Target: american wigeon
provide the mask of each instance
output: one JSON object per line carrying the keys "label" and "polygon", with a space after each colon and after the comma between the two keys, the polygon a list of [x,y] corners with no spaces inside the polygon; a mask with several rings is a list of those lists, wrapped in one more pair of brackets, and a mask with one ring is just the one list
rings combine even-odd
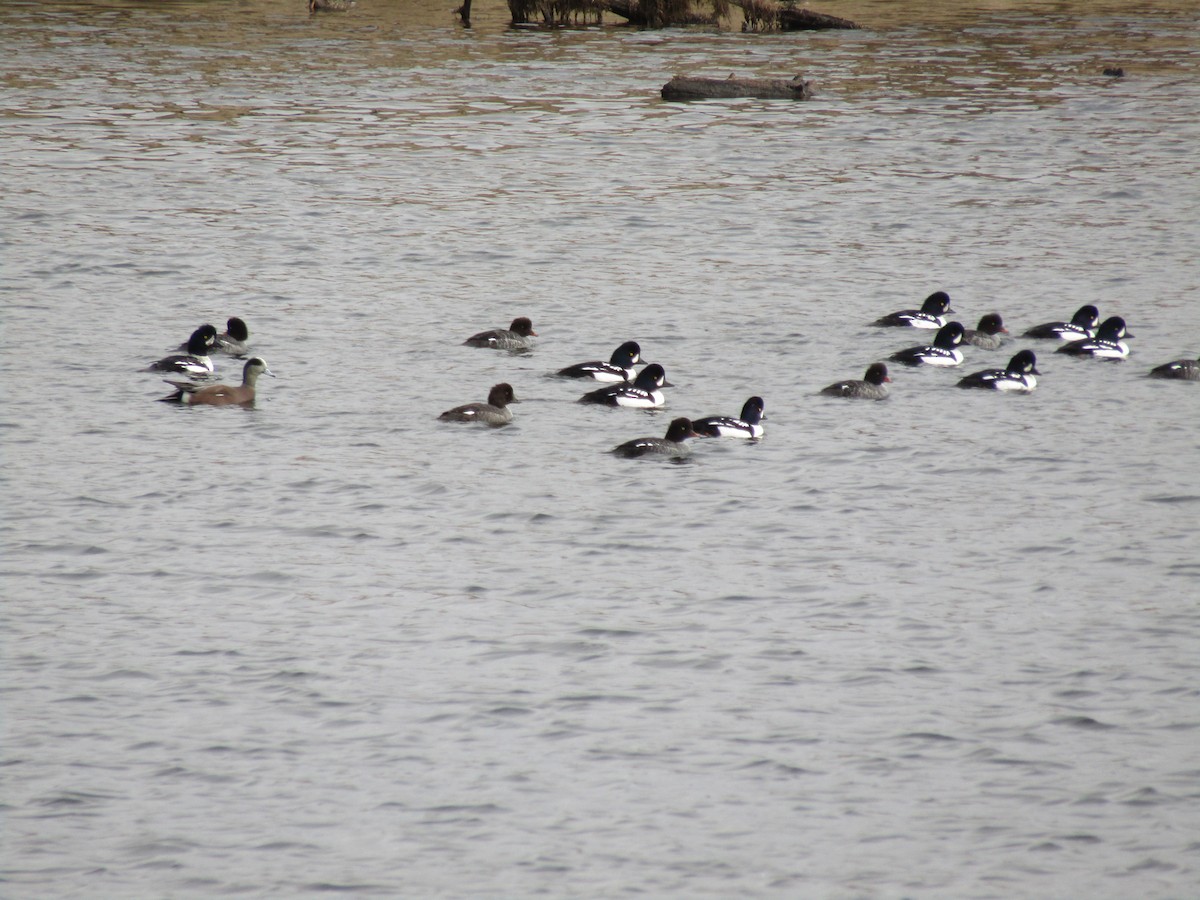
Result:
{"label": "american wigeon", "polygon": [[243,380],[241,385],[232,386],[220,384],[202,386],[184,382],[166,381],[176,389],[173,394],[159,399],[165,402],[171,402],[186,405],[200,405],[221,406],[236,405],[246,407],[253,405],[256,395],[255,385],[259,375],[264,374],[275,377],[262,358],[254,357],[246,362],[243,369]]}

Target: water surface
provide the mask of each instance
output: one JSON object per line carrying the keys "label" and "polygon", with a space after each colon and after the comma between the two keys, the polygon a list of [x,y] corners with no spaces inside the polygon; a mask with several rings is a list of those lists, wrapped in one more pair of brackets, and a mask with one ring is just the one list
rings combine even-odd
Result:
{"label": "water surface", "polygon": [[[478,6],[469,31],[437,4],[362,2],[351,14],[310,18],[299,3],[121,3],[10,3],[0,7],[4,496],[3,895],[13,897],[299,895],[346,889],[371,896],[1182,897],[1197,884],[1200,572],[1197,386],[1147,380],[1151,365],[1200,353],[1197,293],[1200,10],[1194,3],[842,4],[826,10],[864,22],[861,32],[759,36],[709,30],[507,29],[503,8]],[[971,351],[961,372],[899,370],[887,403],[839,404],[815,392],[924,337],[867,323],[945,288],[968,326],[993,309],[1017,332],[1090,303],[1131,323],[1133,356],[1122,364],[1073,360],[1019,339],[998,353]],[[272,370],[256,409],[176,409],[155,402],[167,386],[140,370],[204,321],[242,315]],[[548,374],[635,338],[676,384],[660,414],[576,406],[581,387]],[[762,443],[704,442],[684,466],[616,460],[604,451],[628,438],[664,432],[671,415],[734,414],[751,393],[766,398],[768,435]],[[656,91],[673,74],[791,75],[815,80],[816,101],[662,104]],[[954,380],[1029,345],[1039,353],[1042,384],[1028,398],[955,391]],[[522,399],[514,426],[492,432],[439,424],[437,414],[505,379]],[[542,334],[533,353],[515,356],[461,347],[464,336],[524,314]]]}

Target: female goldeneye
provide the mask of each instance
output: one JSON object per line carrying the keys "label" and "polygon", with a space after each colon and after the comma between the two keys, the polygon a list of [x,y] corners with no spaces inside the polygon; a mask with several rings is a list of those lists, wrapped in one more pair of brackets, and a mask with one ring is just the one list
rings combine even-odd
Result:
{"label": "female goldeneye", "polygon": [[665,371],[660,364],[650,364],[639,373],[632,384],[626,382],[608,385],[590,392],[580,397],[579,402],[636,408],[654,408],[661,407],[665,401],[661,388],[665,383]]}
{"label": "female goldeneye", "polygon": [[872,364],[868,367],[862,380],[846,380],[829,385],[821,390],[820,394],[829,396],[878,400],[886,399],[890,393],[885,384],[891,382],[886,365],[880,362]]}
{"label": "female goldeneye", "polygon": [[990,313],[984,315],[979,321],[977,329],[964,329],[964,342],[976,347],[987,350],[995,350],[1000,348],[1004,340],[1002,336],[1009,333],[998,313]]}
{"label": "female goldeneye", "polygon": [[931,346],[918,346],[899,351],[889,358],[907,365],[916,366],[921,364],[946,367],[960,365],[963,360],[963,353],[957,348],[963,339],[964,328],[959,322],[949,322],[938,331]]}
{"label": "female goldeneye", "polygon": [[1200,361],[1189,359],[1180,359],[1156,367],[1149,372],[1150,377],[1172,379],[1200,381]]}
{"label": "female goldeneye", "polygon": [[629,458],[647,456],[663,456],[671,458],[687,457],[690,451],[683,443],[687,438],[698,436],[687,418],[676,418],[671,422],[664,439],[649,437],[632,440],[622,444],[611,451],[615,454]]}
{"label": "female goldeneye", "polygon": [[721,416],[710,416],[692,420],[692,429],[698,436],[711,437],[734,437],[748,439],[760,439],[764,434],[764,428],[760,423],[767,418],[764,411],[765,407],[763,399],[757,395],[748,399],[743,406],[740,418]]}
{"label": "female goldeneye", "polygon": [[1033,391],[1037,383],[1036,375],[1042,374],[1036,369],[1036,356],[1031,350],[1026,349],[1020,351],[1011,358],[1005,369],[989,369],[973,373],[961,379],[958,383],[958,387],[992,389],[1002,391],[1027,393]]}
{"label": "female goldeneye", "polygon": [[525,350],[531,347],[532,343],[528,338],[538,336],[534,330],[530,319],[526,317],[519,317],[513,320],[509,329],[496,329],[478,333],[465,340],[464,344],[469,346],[508,350]]}
{"label": "female goldeneye", "polygon": [[634,341],[628,341],[619,346],[613,353],[608,362],[596,361],[581,363],[560,369],[556,375],[571,378],[588,378],[599,382],[610,383],[632,381],[635,377],[634,366],[641,362],[640,345]]}
{"label": "female goldeneye", "polygon": [[439,420],[459,422],[479,422],[494,427],[504,426],[512,422],[513,416],[508,404],[517,402],[512,386],[507,383],[498,383],[490,389],[487,403],[470,403],[447,410],[439,416]]}
{"label": "female goldeneye", "polygon": [[1099,312],[1094,305],[1087,304],[1080,307],[1069,322],[1051,322],[1036,326],[1025,331],[1023,337],[1069,341],[1079,340],[1094,336],[1096,326],[1099,320]]}
{"label": "female goldeneye", "polygon": [[909,309],[899,311],[877,319],[873,324],[878,326],[899,327],[903,326],[930,329],[940,329],[945,323],[944,315],[955,312],[949,306],[951,301],[949,295],[943,291],[937,291],[926,298],[920,310]]}
{"label": "female goldeneye", "polygon": [[228,319],[226,331],[215,336],[213,350],[234,357],[244,356],[249,350],[247,343],[249,332],[247,325],[241,318],[235,316]]}
{"label": "female goldeneye", "polygon": [[212,345],[215,328],[209,324],[196,330],[188,341],[185,354],[170,355],[150,365],[145,371],[172,372],[198,377],[210,376],[214,369],[208,353]]}
{"label": "female goldeneye", "polygon": [[1127,332],[1124,318],[1117,316],[1106,319],[1099,327],[1094,337],[1073,341],[1057,348],[1057,352],[1080,356],[1110,359],[1125,359],[1129,354],[1129,346],[1121,339],[1134,336]]}
{"label": "female goldeneye", "polygon": [[219,406],[236,405],[248,407],[253,405],[256,395],[256,381],[261,374],[275,377],[262,358],[256,357],[247,361],[244,366],[242,384],[234,386],[219,384],[205,386],[175,381],[165,382],[176,388],[175,393],[166,397],[160,398],[163,402],[171,402],[186,405],[204,405]]}

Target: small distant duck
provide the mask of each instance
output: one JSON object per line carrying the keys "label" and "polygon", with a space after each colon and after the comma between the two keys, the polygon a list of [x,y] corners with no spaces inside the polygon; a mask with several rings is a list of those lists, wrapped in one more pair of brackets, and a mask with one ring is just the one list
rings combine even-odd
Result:
{"label": "small distant duck", "polygon": [[910,366],[925,365],[948,367],[962,364],[963,354],[958,348],[962,341],[964,329],[959,322],[949,322],[939,330],[932,345],[911,347],[893,354],[890,359]]}
{"label": "small distant duck", "polygon": [[249,335],[249,331],[245,321],[236,316],[228,318],[226,331],[215,336],[213,348],[213,352],[220,352],[233,357],[243,357],[250,351],[247,342]]}
{"label": "small distant duck", "polygon": [[1073,341],[1057,348],[1057,352],[1080,356],[1109,359],[1125,359],[1129,354],[1129,348],[1122,338],[1134,336],[1127,332],[1125,320],[1118,315],[1107,319],[1099,326],[1094,337]]}
{"label": "small distant duck", "polygon": [[688,438],[698,436],[688,418],[676,418],[671,422],[664,438],[645,437],[626,442],[613,449],[612,453],[628,458],[634,458],[646,456],[654,456],[670,458],[680,458],[688,456],[690,452],[683,442]]}
{"label": "small distant duck", "polygon": [[583,395],[577,402],[646,409],[661,407],[666,401],[661,389],[666,382],[664,368],[658,364],[650,364],[639,373],[633,383],[610,384]]}
{"label": "small distant duck", "polygon": [[1200,381],[1200,361],[1189,359],[1179,359],[1156,367],[1149,372],[1150,377],[1169,379]]}
{"label": "small distant duck", "polygon": [[207,377],[213,373],[214,367],[208,355],[216,333],[213,325],[202,326],[194,331],[187,344],[185,353],[170,355],[151,364],[145,371],[170,372],[188,375],[194,377]]}
{"label": "small distant duck", "polygon": [[709,437],[732,437],[757,440],[764,436],[764,428],[760,423],[766,419],[764,402],[761,397],[752,396],[744,404],[739,418],[723,416],[709,416],[692,420],[692,429],[698,436]]}
{"label": "small distant duck", "polygon": [[217,384],[205,386],[175,381],[167,381],[175,390],[174,394],[159,399],[163,402],[169,402],[190,405],[224,406],[235,405],[246,407],[253,405],[256,395],[256,381],[261,374],[275,377],[262,358],[256,357],[247,361],[243,368],[242,385],[232,386]]}
{"label": "small distant duck", "polygon": [[312,13],[328,11],[329,12],[339,12],[346,11],[356,6],[356,0],[309,0],[308,5],[308,12]]}
{"label": "small distant duck", "polygon": [[976,329],[964,329],[964,342],[973,346],[987,350],[999,350],[1004,341],[1003,335],[1008,334],[1008,329],[1004,326],[1001,315],[995,313],[990,313],[982,316]]}
{"label": "small distant duck", "polygon": [[895,327],[912,327],[930,329],[938,329],[945,325],[945,315],[954,312],[950,307],[950,297],[945,291],[937,291],[926,298],[920,310],[910,309],[899,311],[877,319],[873,324],[878,326]]}
{"label": "small distant duck", "polygon": [[487,403],[470,403],[445,411],[439,416],[439,420],[458,422],[478,422],[493,427],[500,427],[512,422],[513,416],[508,404],[517,402],[512,386],[507,383],[499,383],[490,388]]}
{"label": "small distant duck", "polygon": [[207,348],[211,350],[214,346],[217,335],[217,329],[212,324],[204,324],[195,330],[192,335],[175,349],[175,353],[186,353],[193,338],[197,333],[201,334],[205,337]]}
{"label": "small distant duck", "polygon": [[849,380],[837,382],[822,389],[820,394],[829,396],[851,398],[879,400],[886,399],[889,395],[889,390],[885,384],[891,382],[886,365],[880,362],[872,364],[868,367],[862,380]]}
{"label": "small distant duck", "polygon": [[605,383],[613,383],[631,381],[636,377],[634,366],[641,362],[640,345],[634,341],[627,341],[618,347],[612,354],[608,362],[596,361],[586,362],[566,367],[557,372],[558,376],[570,378],[585,378]]}
{"label": "small distant duck", "polygon": [[1069,322],[1049,322],[1029,329],[1022,335],[1029,338],[1050,339],[1065,341],[1075,341],[1094,336],[1099,317],[1098,309],[1093,305],[1087,304],[1080,307]]}
{"label": "small distant duck", "polygon": [[1020,351],[1011,358],[1005,369],[989,369],[976,372],[961,379],[957,385],[962,388],[980,388],[1011,392],[1029,393],[1034,390],[1037,384],[1036,375],[1042,374],[1036,369],[1036,358],[1034,352],[1026,349]]}
{"label": "small distant duck", "polygon": [[526,317],[519,317],[513,320],[509,329],[496,329],[478,333],[465,340],[464,344],[470,346],[504,350],[524,350],[532,348],[532,343],[529,338],[538,336],[534,330],[530,319]]}

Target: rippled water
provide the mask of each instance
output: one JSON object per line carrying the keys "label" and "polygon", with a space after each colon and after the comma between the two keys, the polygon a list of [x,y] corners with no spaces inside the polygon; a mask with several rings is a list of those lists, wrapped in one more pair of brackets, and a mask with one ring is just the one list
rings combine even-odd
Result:
{"label": "rippled water", "polygon": [[[1200,882],[1200,387],[1145,379],[1158,363],[1200,353],[1200,8],[1194,3],[973,4],[859,2],[820,7],[868,26],[862,32],[758,36],[713,31],[507,29],[503,6],[476,7],[474,29],[458,28],[444,6],[365,0],[346,15],[307,17],[301,3],[10,3],[0,7],[4,451],[3,895],[7,897],[296,895],[343,889],[371,896],[1188,897]],[[846,404],[815,395],[922,336],[867,325],[881,314],[947,289],[970,326],[986,311],[1002,313],[1014,332],[1093,302],[1137,335],[1124,364],[1069,360],[1044,345],[1018,341],[998,353],[971,350],[962,372],[898,371],[887,403]],[[256,409],[175,409],[155,402],[167,386],[139,370],[201,323],[240,314],[278,377],[263,384]],[[676,385],[662,414],[576,406],[580,386],[547,376],[640,341]],[[669,417],[734,412],[751,393],[766,397],[768,437],[757,445],[705,442],[683,466],[615,459],[604,452],[628,438],[664,432]],[[656,96],[672,73],[763,75],[805,72],[818,85],[810,104],[734,101],[666,106]],[[958,375],[1005,362],[1013,347],[1034,345],[1044,377],[1028,398],[955,391]],[[446,425],[436,415],[512,382],[523,401],[510,428],[492,431]],[[523,357],[461,347],[472,332],[530,315],[542,337]]]}

